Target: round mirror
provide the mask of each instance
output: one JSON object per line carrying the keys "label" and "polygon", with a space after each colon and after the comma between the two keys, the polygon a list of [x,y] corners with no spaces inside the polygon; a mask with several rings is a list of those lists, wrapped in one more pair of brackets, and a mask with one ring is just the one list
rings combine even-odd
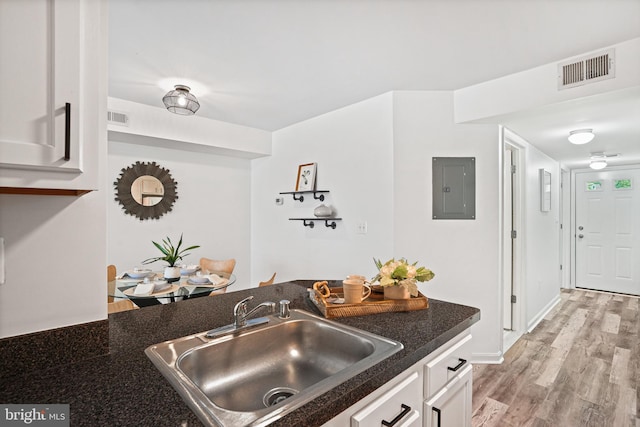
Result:
{"label": "round mirror", "polygon": [[138,162],[122,170],[120,176],[114,183],[115,189],[115,200],[119,202],[125,212],[142,220],[149,219],[158,219],[163,215],[171,210],[177,198],[177,185],[168,170],[161,167],[154,162]]}
{"label": "round mirror", "polygon": [[164,193],[164,188],[161,182],[156,178],[149,175],[145,175],[137,178],[132,184],[131,189],[132,196],[136,202],[143,206],[153,206],[162,201]]}

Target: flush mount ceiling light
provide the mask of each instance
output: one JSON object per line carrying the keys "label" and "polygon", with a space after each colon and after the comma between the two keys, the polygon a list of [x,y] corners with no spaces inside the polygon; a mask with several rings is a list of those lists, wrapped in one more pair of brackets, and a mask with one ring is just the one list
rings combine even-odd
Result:
{"label": "flush mount ceiling light", "polygon": [[605,168],[607,165],[606,156],[602,153],[592,153],[591,158],[590,164],[589,165],[591,169],[598,170]]}
{"label": "flush mount ceiling light", "polygon": [[568,140],[573,144],[579,145],[589,143],[595,136],[592,129],[581,129],[579,130],[574,130],[569,133]]}
{"label": "flush mount ceiling light", "polygon": [[199,109],[200,105],[196,97],[190,93],[190,89],[188,86],[180,85],[175,85],[175,89],[168,92],[163,98],[163,103],[170,112],[181,115],[192,115]]}

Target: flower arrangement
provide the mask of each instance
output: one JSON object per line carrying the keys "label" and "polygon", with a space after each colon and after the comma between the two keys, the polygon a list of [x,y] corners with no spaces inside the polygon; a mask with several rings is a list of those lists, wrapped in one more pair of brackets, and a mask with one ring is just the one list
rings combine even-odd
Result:
{"label": "flower arrangement", "polygon": [[186,252],[193,249],[201,247],[198,245],[191,246],[180,250],[183,238],[182,234],[178,243],[174,248],[174,246],[169,237],[168,237],[162,241],[162,245],[154,241],[151,242],[160,250],[163,255],[158,257],[153,257],[142,261],[142,264],[147,264],[158,261],[164,261],[168,263],[169,267],[174,267],[177,261],[188,255]]}
{"label": "flower arrangement", "polygon": [[417,263],[409,264],[405,257],[398,260],[392,259],[383,264],[381,261],[374,258],[374,262],[379,271],[377,275],[372,280],[372,282],[379,281],[381,286],[397,286],[406,287],[412,296],[418,296],[417,282],[423,282],[431,280],[435,275],[432,271],[424,267],[416,267]]}

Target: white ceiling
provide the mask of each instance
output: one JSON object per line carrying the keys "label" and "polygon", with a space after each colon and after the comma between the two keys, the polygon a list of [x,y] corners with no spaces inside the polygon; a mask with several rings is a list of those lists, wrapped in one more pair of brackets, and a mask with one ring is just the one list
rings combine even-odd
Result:
{"label": "white ceiling", "polygon": [[[453,90],[640,37],[640,0],[182,0],[109,0],[109,96],[162,107],[161,97],[175,84],[188,84],[201,103],[200,116],[272,131],[391,90]],[[625,162],[640,162],[640,95],[637,90],[596,99],[584,100],[504,118],[508,126],[551,156],[572,166],[585,166],[589,151],[621,152]],[[576,126],[595,128],[596,140],[584,147],[569,146],[565,135]]]}

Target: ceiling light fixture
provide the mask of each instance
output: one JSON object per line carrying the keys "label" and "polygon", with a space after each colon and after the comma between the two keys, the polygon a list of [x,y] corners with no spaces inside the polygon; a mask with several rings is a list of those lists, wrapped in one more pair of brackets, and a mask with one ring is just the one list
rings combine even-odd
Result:
{"label": "ceiling light fixture", "polygon": [[580,145],[585,144],[591,141],[595,136],[592,129],[581,129],[579,130],[570,131],[568,139],[572,144]]}
{"label": "ceiling light fixture", "polygon": [[605,168],[607,165],[606,157],[604,153],[592,153],[591,158],[590,165],[589,163],[590,168],[594,169],[595,170],[599,170]]}
{"label": "ceiling light fixture", "polygon": [[180,85],[175,85],[175,89],[168,92],[163,98],[163,102],[169,112],[181,115],[193,115],[201,107],[196,97],[190,92],[190,88],[188,86]]}

